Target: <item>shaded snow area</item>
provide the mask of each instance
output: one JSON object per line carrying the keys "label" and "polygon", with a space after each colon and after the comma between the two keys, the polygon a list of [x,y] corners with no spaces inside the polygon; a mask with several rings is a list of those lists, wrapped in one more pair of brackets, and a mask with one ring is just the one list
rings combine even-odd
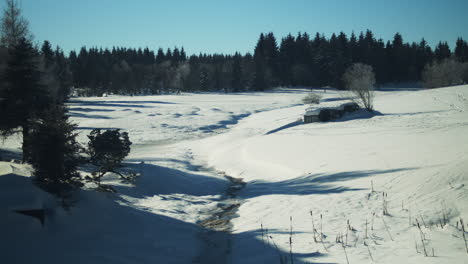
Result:
{"label": "shaded snow area", "polygon": [[[116,188],[117,194],[98,192],[85,188],[76,195],[76,204],[67,211],[62,209],[53,198],[29,183],[30,166],[0,161],[0,258],[3,263],[378,263],[468,263],[468,254],[459,222],[462,218],[468,231],[468,85],[430,90],[390,90],[376,92],[375,108],[378,112],[372,114],[362,111],[352,113],[332,122],[303,124],[300,120],[308,105],[299,104],[307,90],[281,90],[255,94],[190,94],[159,96],[84,98],[74,98],[70,103],[72,120],[79,125],[79,140],[85,143],[87,134],[94,128],[120,128],[128,132],[134,144],[125,165],[141,174],[133,184],[121,182],[115,175],[106,175],[104,182]],[[13,136],[3,142],[0,154],[5,159],[18,158],[20,138]],[[321,104],[313,107],[338,106],[346,101],[338,92],[317,90],[323,97]],[[45,209],[45,222],[43,226],[38,220],[13,212],[29,208]]]}

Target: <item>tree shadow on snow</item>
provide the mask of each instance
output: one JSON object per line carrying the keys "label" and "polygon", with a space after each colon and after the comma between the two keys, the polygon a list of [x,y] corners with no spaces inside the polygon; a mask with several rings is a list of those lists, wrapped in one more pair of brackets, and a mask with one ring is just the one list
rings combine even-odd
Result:
{"label": "tree shadow on snow", "polygon": [[287,124],[280,127],[267,132],[265,135],[269,135],[286,129],[301,125],[305,124],[304,123],[302,120],[298,120]]}
{"label": "tree shadow on snow", "polygon": [[113,109],[102,109],[92,108],[74,107],[69,107],[68,109],[69,111],[80,112],[111,112],[116,111]]}
{"label": "tree shadow on snow", "polygon": [[[146,157],[142,157],[138,158],[129,158],[124,160],[130,163],[124,163],[124,166],[139,166],[139,164],[134,164],[137,163],[141,163],[141,161],[150,162],[155,162],[162,163],[160,162],[177,164],[183,166],[183,168],[190,171],[197,172],[209,171],[213,173],[215,173],[216,172],[212,169],[201,165],[196,165],[187,160],[171,158],[161,158]],[[172,142],[167,143],[171,145]]]}
{"label": "tree shadow on snow", "polygon": [[304,88],[282,88],[284,89],[273,90],[275,89],[270,90],[260,91],[245,92],[241,92],[217,93],[213,93],[211,94],[228,95],[235,95],[246,96],[250,96],[254,97],[255,96],[259,96],[257,97],[263,96],[266,94],[295,94],[302,93],[307,94],[305,93],[310,92],[310,89]]}
{"label": "tree shadow on snow", "polygon": [[21,160],[22,158],[22,152],[19,150],[4,149],[0,149],[0,161],[6,161],[17,160]]}
{"label": "tree shadow on snow", "polygon": [[108,101],[104,100],[94,101],[70,100],[67,104],[70,106],[88,106],[109,107],[120,107],[131,108],[129,107],[136,108],[152,108],[155,106],[145,105],[146,104],[175,104],[177,103],[158,101]]}
{"label": "tree shadow on snow", "polygon": [[105,100],[101,101],[95,101],[93,102],[108,103],[126,104],[133,104],[137,103],[146,104],[178,104],[173,102],[159,101],[148,100],[146,101],[141,101],[137,100],[133,101],[122,101],[118,100],[110,101]]}
{"label": "tree shadow on snow", "polygon": [[113,119],[112,117],[101,115],[92,115],[88,114],[78,113],[71,111],[68,114],[68,116],[73,117],[81,118],[98,119]]}
{"label": "tree shadow on snow", "polygon": [[198,130],[200,130],[204,132],[204,133],[208,133],[212,132],[216,130],[222,129],[226,129],[228,125],[234,125],[238,123],[239,121],[240,120],[247,117],[251,115],[250,113],[243,113],[245,114],[232,115],[226,120],[222,120],[216,123],[216,124],[205,126],[199,127]]}
{"label": "tree shadow on snow", "polygon": [[118,193],[136,198],[140,198],[151,197],[157,195],[180,194],[185,194],[195,196],[217,195],[222,194],[229,184],[229,180],[222,178],[218,178],[205,175],[188,172],[171,168],[150,164],[145,163],[141,164],[126,164],[129,168],[140,173],[132,186],[114,186]]}
{"label": "tree shadow on snow", "polygon": [[273,182],[259,181],[254,181],[249,183],[244,190],[239,193],[239,197],[246,199],[266,195],[272,195],[276,194],[285,195],[302,195],[339,193],[353,191],[366,190],[361,188],[351,188],[332,184],[334,183],[382,174],[393,173],[401,171],[413,170],[417,168],[401,168],[403,169],[381,170],[355,171],[327,174],[312,174],[295,178],[282,181]]}
{"label": "tree shadow on snow", "polygon": [[[290,263],[290,255],[288,251],[278,250],[276,246],[281,245],[284,249],[289,241],[289,236],[282,236],[282,240],[273,234],[279,233],[288,235],[290,231],[278,232],[280,230],[267,230],[268,236],[273,237],[268,239],[265,230],[257,229],[246,232],[238,233],[233,235],[234,241],[239,243],[233,243],[233,251],[235,254],[234,258],[239,263],[249,264],[264,263],[280,263],[280,256],[286,259],[286,263]],[[318,252],[311,247],[311,253],[295,253],[293,248],[293,259],[294,263],[310,263],[333,264],[328,262],[316,262],[321,258],[326,257],[327,253]],[[313,236],[312,231],[310,233],[311,239]],[[293,231],[293,235],[299,233]],[[237,257],[242,254],[242,258]],[[313,257],[313,262],[309,259]]]}
{"label": "tree shadow on snow", "polygon": [[348,97],[331,97],[333,98],[329,98],[321,99],[320,102],[330,102],[343,101],[351,99]]}
{"label": "tree shadow on snow", "polygon": [[[262,240],[260,231],[256,230],[235,234],[206,229],[196,224],[186,222],[143,209],[124,201],[120,196],[125,194],[120,187],[118,194],[106,193],[83,189],[77,193],[78,202],[67,211],[50,203],[45,205],[48,212],[43,227],[33,218],[13,213],[9,217],[0,219],[3,227],[0,243],[1,250],[0,257],[6,263],[157,263],[201,263],[208,264],[229,263],[233,253],[237,254],[234,259],[240,259],[242,263],[278,263],[278,253],[287,256],[288,252],[282,251],[278,252],[273,245]],[[5,176],[0,176],[0,185],[6,188],[10,185],[38,191],[36,187],[31,185],[30,178],[10,174]],[[325,255],[313,252],[309,254],[294,254],[295,262],[299,263],[302,258],[308,257],[318,258]],[[175,173],[163,168],[154,168],[148,165],[147,170],[160,173]],[[35,196],[30,198],[36,204],[42,202]],[[280,230],[271,230],[269,234],[284,233]],[[145,180],[139,185],[156,184]],[[135,192],[142,191],[136,186]],[[183,182],[188,186],[192,182]],[[21,197],[22,201],[28,197]]]}
{"label": "tree shadow on snow", "polygon": [[[202,228],[195,224],[185,222],[169,217],[142,210],[122,203],[117,194],[102,193],[86,190],[81,190],[79,196],[79,202],[67,212],[58,207],[50,209],[43,226],[30,217],[15,214],[2,223],[9,228],[2,230],[2,238],[0,242],[2,263],[111,263],[191,263],[193,258],[198,254],[200,242],[197,234],[202,232]],[[0,185],[4,178],[0,175]]]}
{"label": "tree shadow on snow", "polygon": [[428,114],[444,113],[451,112],[451,110],[440,110],[436,111],[429,111],[421,112],[403,113],[384,113],[381,115],[388,116],[412,116]]}
{"label": "tree shadow on snow", "polygon": [[108,130],[113,130],[117,129],[122,130],[121,128],[113,127],[77,127],[77,130],[91,130],[95,129]]}

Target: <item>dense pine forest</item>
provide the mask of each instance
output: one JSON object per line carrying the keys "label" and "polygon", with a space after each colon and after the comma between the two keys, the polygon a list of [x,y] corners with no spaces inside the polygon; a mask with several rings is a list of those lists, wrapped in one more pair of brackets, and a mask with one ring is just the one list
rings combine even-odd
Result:
{"label": "dense pine forest", "polygon": [[[42,58],[42,71],[50,73],[57,87],[61,87],[58,92],[63,96],[68,93],[69,87],[76,87],[79,94],[84,96],[99,95],[106,93],[131,94],[156,94],[201,91],[219,91],[228,92],[261,91],[271,87],[311,86],[315,87],[332,86],[343,90],[342,76],[348,66],[358,62],[370,65],[374,68],[377,84],[420,82],[424,68],[433,63],[439,63],[450,58],[460,63],[468,62],[468,43],[459,37],[452,52],[447,42],[440,42],[433,50],[423,38],[419,43],[406,43],[401,34],[396,33],[391,41],[376,39],[372,31],[368,30],[356,36],[353,32],[350,37],[342,32],[327,39],[323,34],[316,33],[313,37],[306,33],[298,33],[296,37],[290,34],[278,41],[273,33],[261,34],[252,54],[209,54],[187,55],[183,47],[164,50],[160,47],[156,52],[148,48],[140,49],[117,47],[109,49],[83,47],[77,52],[72,50],[67,57],[59,47],[54,48],[47,40],[38,48]],[[2,58],[8,57],[4,48]]]}

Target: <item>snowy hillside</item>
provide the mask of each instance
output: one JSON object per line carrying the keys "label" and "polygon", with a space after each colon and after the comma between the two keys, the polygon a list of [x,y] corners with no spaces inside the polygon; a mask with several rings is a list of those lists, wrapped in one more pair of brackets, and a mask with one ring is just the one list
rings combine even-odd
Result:
{"label": "snowy hillside", "polygon": [[[85,189],[79,193],[76,206],[66,212],[56,205],[52,198],[27,182],[30,167],[0,161],[0,225],[3,238],[0,243],[0,258],[8,263],[116,263],[280,263],[280,258],[297,263],[468,263],[468,258],[458,220],[468,221],[468,85],[430,90],[378,91],[374,108],[381,113],[372,116],[362,112],[354,113],[334,122],[303,124],[300,120],[307,106],[300,103],[308,90],[278,90],[274,92],[230,95],[218,94],[193,94],[135,97],[114,96],[99,98],[76,98],[70,102],[70,114],[78,126],[82,143],[92,128],[120,128],[128,131],[133,142],[132,151],[126,162],[129,167],[141,173],[135,184],[122,183],[113,175],[106,176],[105,183],[114,185],[119,194],[101,193]],[[232,234],[206,230],[199,224],[233,203],[233,199],[241,204],[232,223]],[[11,211],[26,207],[46,208],[47,215],[44,227],[36,220]],[[338,92],[316,90],[324,96],[319,107],[339,105],[345,101]],[[12,137],[3,142],[1,156],[17,156],[20,138]],[[247,185],[230,199],[226,199],[231,193],[225,190],[231,185],[224,175],[244,179]],[[448,218],[448,225],[440,224]]]}
{"label": "snowy hillside", "polygon": [[[264,263],[276,260],[274,249],[256,248],[245,242],[246,238],[256,237],[261,240],[261,227],[268,228],[273,240],[288,256],[290,220],[292,216],[294,257],[301,261],[335,263],[347,263],[342,245],[335,242],[337,235],[347,236],[346,250],[350,263],[371,263],[370,254],[377,263],[467,263],[468,258],[461,232],[456,229],[456,220],[468,219],[468,86],[423,91],[379,92],[376,99],[375,108],[382,114],[369,118],[356,114],[331,123],[300,124],[295,122],[305,110],[302,106],[258,114],[246,120],[226,134],[204,140],[198,149],[208,161],[209,165],[222,170],[235,177],[242,177],[250,183],[240,194],[245,200],[239,211],[240,217],[234,220],[235,231],[233,253],[235,263]],[[420,222],[426,239],[424,243],[431,256],[434,248],[436,258],[425,258],[416,221]],[[318,231],[325,235],[323,243],[314,243],[312,220]],[[450,219],[450,224],[442,228],[438,225],[444,214]],[[383,192],[388,208],[389,216],[383,216]],[[335,95],[327,94],[328,101],[334,101]],[[368,224],[367,237],[365,233],[366,220]],[[347,222],[353,229],[347,231]],[[309,211],[313,211],[313,221]],[[416,243],[420,252],[416,253]]]}

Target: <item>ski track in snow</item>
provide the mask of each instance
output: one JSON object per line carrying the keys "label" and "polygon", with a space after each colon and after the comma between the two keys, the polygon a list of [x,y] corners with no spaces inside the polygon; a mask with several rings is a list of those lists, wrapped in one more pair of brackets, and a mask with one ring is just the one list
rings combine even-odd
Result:
{"label": "ski track in snow", "polygon": [[[468,221],[468,152],[468,117],[466,113],[468,86],[427,90],[377,92],[375,107],[380,113],[370,115],[359,112],[328,123],[303,124],[299,120],[308,106],[299,104],[308,90],[295,89],[256,94],[219,95],[215,94],[193,94],[154,96],[117,96],[73,99],[70,103],[70,116],[79,126],[79,141],[84,142],[92,128],[120,128],[128,132],[134,145],[125,165],[141,174],[134,184],[121,182],[116,175],[105,176],[104,183],[115,186],[117,195],[84,191],[80,192],[80,202],[68,213],[55,206],[52,198],[24,181],[30,172],[30,167],[0,161],[0,183],[4,208],[0,217],[0,225],[5,238],[0,244],[0,258],[8,263],[29,263],[33,260],[43,263],[280,263],[280,256],[288,259],[292,256],[295,263],[346,263],[343,243],[350,263],[390,263],[465,263],[468,259],[456,222],[460,217]],[[44,228],[27,218],[11,213],[10,209],[26,206],[46,207],[50,215]],[[11,137],[4,142],[0,155],[9,159],[18,157],[19,137]],[[345,99],[335,91],[316,90],[324,96],[319,107],[340,105]],[[423,223],[424,245],[431,254],[434,247],[436,257],[424,257],[416,220]],[[323,239],[315,243],[312,221],[317,231],[323,233]],[[225,175],[244,179],[246,186],[226,179]],[[442,214],[449,218],[449,225],[438,227]],[[384,203],[390,215],[382,215]],[[74,246],[69,246],[64,241],[73,241]],[[290,238],[293,242],[290,256]]]}

